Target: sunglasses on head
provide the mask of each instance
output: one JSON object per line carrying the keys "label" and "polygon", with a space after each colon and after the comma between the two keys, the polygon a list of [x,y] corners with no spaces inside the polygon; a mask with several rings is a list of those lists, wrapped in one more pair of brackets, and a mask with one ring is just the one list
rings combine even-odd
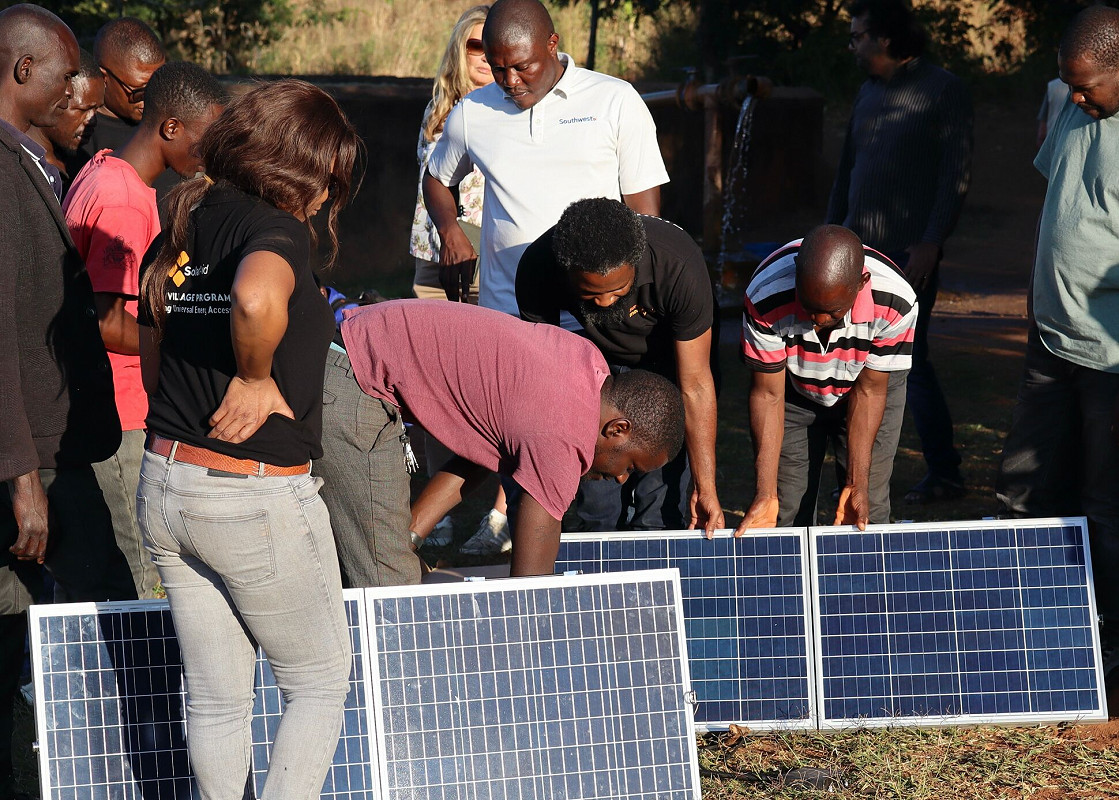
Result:
{"label": "sunglasses on head", "polygon": [[484,51],[482,40],[475,38],[468,38],[465,44],[466,52],[471,55],[482,55]]}
{"label": "sunglasses on head", "polygon": [[138,103],[144,99],[146,89],[146,85],[135,88],[130,86],[112,72],[108,67],[101,65],[101,70],[118,84],[124,92],[129,103],[132,104]]}

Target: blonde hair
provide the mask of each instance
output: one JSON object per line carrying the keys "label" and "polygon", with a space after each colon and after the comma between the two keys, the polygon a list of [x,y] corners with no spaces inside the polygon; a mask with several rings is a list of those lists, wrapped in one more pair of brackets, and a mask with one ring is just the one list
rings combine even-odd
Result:
{"label": "blonde hair", "polygon": [[485,21],[490,10],[489,5],[477,5],[466,10],[455,24],[440,64],[433,86],[432,99],[423,129],[424,138],[429,142],[434,141],[453,107],[467,94],[477,88],[470,79],[466,48],[466,42],[474,26]]}

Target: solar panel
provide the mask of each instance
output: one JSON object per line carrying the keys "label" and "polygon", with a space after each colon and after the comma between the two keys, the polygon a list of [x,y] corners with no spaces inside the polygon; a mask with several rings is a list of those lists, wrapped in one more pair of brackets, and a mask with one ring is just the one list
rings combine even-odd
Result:
{"label": "solar panel", "polygon": [[546,577],[366,590],[374,696],[383,797],[440,800],[558,797],[574,800],[597,798],[699,798],[700,792],[680,610],[679,577],[673,569],[614,576]]}
{"label": "solar panel", "polygon": [[722,730],[735,723],[757,730],[815,728],[814,695],[810,681],[811,668],[806,529],[754,530],[737,539],[728,531],[718,531],[712,541],[696,531],[563,534],[556,564],[556,572],[610,573],[628,570],[670,567],[679,568],[690,672],[697,701],[696,726],[702,730]]}
{"label": "solar panel", "polygon": [[[348,589],[343,592],[353,654],[349,692],[345,704],[340,738],[320,795],[323,800],[354,800],[371,796],[376,782],[371,733],[369,727],[370,687],[366,678],[368,671],[364,593],[359,589]],[[252,723],[252,774],[256,797],[262,796],[269,763],[269,757],[284,706],[283,698],[268,662],[260,650],[255,671],[255,695]]]}
{"label": "solar panel", "polygon": [[77,604],[31,607],[31,632],[42,797],[54,800],[180,800],[201,797],[190,773],[185,741],[185,701],[180,654],[167,604],[159,600],[112,604]]}
{"label": "solar panel", "polygon": [[817,689],[821,728],[853,725],[1001,723],[1107,719],[1085,520],[1081,518],[869,526],[864,533],[850,528],[810,528],[810,543],[815,572]]}

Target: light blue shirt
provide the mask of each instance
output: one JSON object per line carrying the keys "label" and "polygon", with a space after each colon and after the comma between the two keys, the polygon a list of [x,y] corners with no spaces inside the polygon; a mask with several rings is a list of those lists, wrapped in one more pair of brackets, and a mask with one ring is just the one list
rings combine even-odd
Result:
{"label": "light blue shirt", "polygon": [[1119,116],[1096,121],[1067,100],[1033,164],[1050,181],[1043,206],[1032,286],[1033,311],[1043,344],[1055,355],[1081,366],[1108,372],[1119,372],[1119,179]]}

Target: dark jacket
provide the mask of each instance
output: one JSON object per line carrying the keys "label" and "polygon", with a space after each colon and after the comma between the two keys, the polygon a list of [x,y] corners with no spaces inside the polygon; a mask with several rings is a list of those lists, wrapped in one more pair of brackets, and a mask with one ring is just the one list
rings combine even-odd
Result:
{"label": "dark jacket", "polygon": [[89,277],[70,237],[61,209],[37,164],[8,131],[0,127],[0,478],[5,481],[38,468],[85,465],[110,457],[120,445],[121,431],[114,401],[111,367],[100,335]]}

